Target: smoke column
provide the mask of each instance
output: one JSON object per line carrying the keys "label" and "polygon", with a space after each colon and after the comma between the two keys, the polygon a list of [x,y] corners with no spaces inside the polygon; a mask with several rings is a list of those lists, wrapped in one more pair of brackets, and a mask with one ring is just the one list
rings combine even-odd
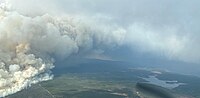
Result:
{"label": "smoke column", "polygon": [[95,17],[73,16],[67,15],[62,17],[47,15],[49,14],[40,15],[32,17],[26,16],[19,13],[13,9],[9,9],[7,4],[0,2],[0,98],[17,92],[35,83],[52,79],[53,77],[51,70],[54,66],[54,59],[52,55],[59,57],[67,57],[70,55],[76,54],[80,51],[89,51],[93,49],[103,49],[107,47],[114,47],[122,44],[126,31],[122,28],[114,24],[110,24],[105,21],[102,21]]}

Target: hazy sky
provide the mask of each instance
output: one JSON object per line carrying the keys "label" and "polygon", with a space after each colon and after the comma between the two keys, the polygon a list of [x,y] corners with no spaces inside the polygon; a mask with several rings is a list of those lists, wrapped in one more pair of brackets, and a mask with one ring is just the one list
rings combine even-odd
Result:
{"label": "hazy sky", "polygon": [[41,0],[21,0],[15,1],[11,0],[13,3],[14,7],[24,14],[31,13],[31,14],[36,13],[66,14],[70,15],[83,16],[93,16],[102,18],[114,23],[124,28],[127,32],[124,44],[129,46],[129,48],[134,48],[133,51],[138,51],[144,53],[149,53],[154,54],[158,56],[163,56],[172,59],[185,61],[199,63],[200,59],[200,38],[200,30],[199,26],[200,22],[199,16],[200,18],[200,5],[199,7],[200,1],[198,0],[139,0],[141,1],[135,0]]}

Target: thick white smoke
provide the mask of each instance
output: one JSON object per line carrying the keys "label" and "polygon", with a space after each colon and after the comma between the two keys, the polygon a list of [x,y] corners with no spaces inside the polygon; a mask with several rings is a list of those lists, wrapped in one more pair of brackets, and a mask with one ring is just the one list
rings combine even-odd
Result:
{"label": "thick white smoke", "polygon": [[45,81],[54,78],[50,70],[54,67],[53,63],[54,61],[52,55],[59,57],[66,57],[73,54],[77,53],[79,51],[88,51],[92,49],[101,49],[107,47],[114,47],[121,44],[124,38],[126,31],[118,26],[113,24],[110,24],[105,21],[99,20],[99,17],[92,17],[68,16],[60,17],[56,16],[52,16],[47,14],[31,17],[23,15],[14,10],[10,10],[5,4],[1,4],[0,11],[0,97],[6,96],[17,92],[27,87],[34,83],[37,83],[41,81]]}
{"label": "thick white smoke", "polygon": [[[83,54],[87,53],[86,57],[94,57],[100,59],[112,60],[112,58],[103,55],[104,49],[115,47],[122,44],[129,46],[126,48],[133,48],[134,53],[136,52],[149,53],[156,57],[163,57],[167,59],[178,60],[186,62],[199,63],[200,59],[199,32],[200,30],[198,26],[200,22],[199,17],[200,15],[198,5],[200,4],[199,0],[190,1],[186,0],[181,1],[173,0],[167,0],[163,1],[159,0],[152,1],[146,0],[141,0],[139,3],[138,0],[60,0],[4,0],[10,3],[3,3],[3,0],[0,0],[0,97],[3,96],[14,93],[34,83],[51,79],[53,76],[50,71],[54,66],[54,57],[60,58],[64,58],[74,54]],[[123,55],[119,56],[123,59]]]}

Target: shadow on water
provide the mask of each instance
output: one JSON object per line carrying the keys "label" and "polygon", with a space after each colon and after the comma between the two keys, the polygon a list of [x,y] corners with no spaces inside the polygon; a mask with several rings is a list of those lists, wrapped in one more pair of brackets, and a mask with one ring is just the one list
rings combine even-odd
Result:
{"label": "shadow on water", "polygon": [[171,94],[173,93],[168,90],[162,87],[155,85],[147,83],[137,83],[136,85],[137,89],[141,91],[142,92],[147,92],[158,97],[163,98],[175,98],[173,94]]}

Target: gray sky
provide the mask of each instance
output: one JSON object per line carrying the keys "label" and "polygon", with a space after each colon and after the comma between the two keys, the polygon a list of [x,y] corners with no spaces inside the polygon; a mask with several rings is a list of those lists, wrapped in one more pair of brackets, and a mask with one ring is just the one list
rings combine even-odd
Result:
{"label": "gray sky", "polygon": [[183,61],[196,63],[200,63],[200,38],[200,27],[199,29],[200,21],[200,5],[199,7],[200,1],[198,0],[138,0],[77,0],[17,0],[9,0],[13,3],[14,7],[24,14],[31,13],[34,17],[34,13],[48,13],[57,15],[62,14],[74,15],[79,16],[92,16],[99,17],[103,19],[118,25],[124,28],[127,32],[124,44],[133,50],[132,54],[136,51],[142,53],[150,53],[156,56],[162,56],[168,59],[179,60]]}

